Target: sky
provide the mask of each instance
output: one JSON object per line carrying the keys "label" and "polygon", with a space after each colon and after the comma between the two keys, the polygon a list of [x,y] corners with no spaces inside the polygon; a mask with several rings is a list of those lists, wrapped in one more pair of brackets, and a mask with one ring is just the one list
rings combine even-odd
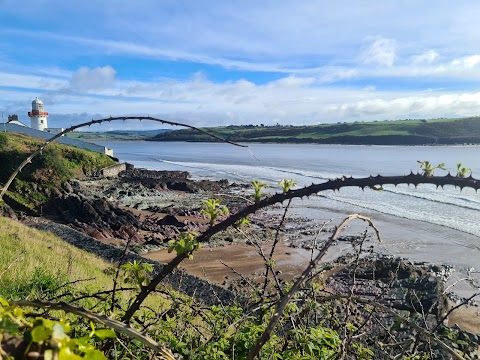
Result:
{"label": "sky", "polygon": [[[239,124],[308,124],[417,118],[480,116],[480,2],[476,0],[338,0],[334,1],[282,0],[141,0],[137,1],[117,0],[60,1],[56,0],[0,0],[0,111],[6,116],[15,112],[27,124],[31,101],[37,96],[44,101],[50,127],[64,127],[108,116],[153,116],[197,126],[209,126]],[[159,123],[126,123],[102,125],[98,130],[159,128]]]}

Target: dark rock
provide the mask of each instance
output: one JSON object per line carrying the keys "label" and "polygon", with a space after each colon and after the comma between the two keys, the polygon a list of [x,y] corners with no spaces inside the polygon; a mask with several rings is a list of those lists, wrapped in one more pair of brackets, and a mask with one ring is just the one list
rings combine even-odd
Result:
{"label": "dark rock", "polygon": [[13,209],[8,205],[4,202],[1,202],[0,205],[0,216],[2,216],[7,217],[12,219],[17,220],[17,217]]}
{"label": "dark rock", "polygon": [[97,239],[116,238],[126,240],[133,238],[137,241],[142,241],[142,236],[136,231],[140,227],[140,223],[134,215],[112,204],[104,199],[96,197],[88,197],[79,193],[68,193],[60,196],[49,202],[45,207],[46,213],[56,215],[63,221],[74,226],[76,228]]}
{"label": "dark rock", "polygon": [[182,228],[185,227],[185,224],[177,219],[175,216],[171,215],[166,215],[166,216],[161,219],[159,219],[156,224],[161,226],[164,225],[169,225]]}
{"label": "dark rock", "polygon": [[62,187],[66,193],[72,193],[74,192],[72,187],[69,182],[64,182],[62,185]]}
{"label": "dark rock", "polygon": [[172,171],[160,171],[141,169],[133,169],[120,174],[123,181],[133,184],[140,184],[147,188],[159,190],[172,190],[186,192],[190,193],[202,191],[217,191],[229,187],[229,182],[226,180],[215,181],[209,180],[202,180],[198,181],[190,180],[188,172]]}

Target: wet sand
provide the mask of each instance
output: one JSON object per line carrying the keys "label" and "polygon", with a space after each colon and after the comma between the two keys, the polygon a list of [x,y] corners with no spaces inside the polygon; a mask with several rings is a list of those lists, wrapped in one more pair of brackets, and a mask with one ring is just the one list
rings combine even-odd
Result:
{"label": "wet sand", "polygon": [[[203,248],[195,252],[192,260],[186,260],[179,266],[189,273],[220,285],[227,285],[232,280],[241,278],[240,274],[245,277],[263,276],[265,269],[264,261],[257,248],[253,245],[241,244],[234,244],[232,245],[220,246],[213,248]],[[278,278],[290,280],[301,273],[310,259],[311,252],[303,249],[293,249],[281,243],[277,245],[273,258],[276,264],[275,269],[281,272]],[[164,263],[174,258],[174,253],[169,254],[167,250],[146,253],[142,256]],[[267,257],[271,248],[271,244],[265,244],[261,247]]]}

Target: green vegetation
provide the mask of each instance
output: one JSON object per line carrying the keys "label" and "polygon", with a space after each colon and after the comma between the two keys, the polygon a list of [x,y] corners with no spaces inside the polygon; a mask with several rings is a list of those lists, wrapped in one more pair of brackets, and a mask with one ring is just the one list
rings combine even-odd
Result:
{"label": "green vegetation", "polygon": [[[98,169],[115,164],[113,160],[106,155],[91,151],[54,143],[46,149],[20,172],[9,189],[7,202],[15,208],[21,206],[27,209],[33,210],[43,203],[48,200],[53,191],[60,187],[62,183],[74,177],[83,176],[90,174]],[[0,133],[0,161],[2,165],[0,169],[0,183],[4,184],[16,168],[29,154],[40,147],[43,141],[23,134],[5,133]]]}
{"label": "green vegetation", "polygon": [[[85,310],[75,311],[84,308],[93,309],[99,313],[107,312],[113,301],[118,307],[127,306],[136,289],[149,279],[147,273],[152,270],[150,264],[128,263],[121,267],[117,287],[112,276],[115,271],[111,264],[60,239],[52,234],[31,228],[9,218],[0,217],[0,303],[0,359],[7,359],[5,349],[9,350],[10,355],[16,353],[17,358],[29,358],[26,354],[42,353],[46,359],[107,359],[95,345],[105,339],[116,337],[115,332],[109,329],[97,329],[89,317],[96,319],[101,317]],[[82,308],[69,306],[68,312],[50,310],[48,317],[42,317],[29,306],[20,307],[10,306],[8,302],[16,301],[42,304],[38,301],[57,301],[59,299]],[[147,299],[147,307],[153,312],[161,312],[168,308],[169,302],[161,295],[157,294]],[[103,318],[102,322],[118,330],[107,318]],[[16,339],[13,343],[19,345],[12,349],[9,340]],[[115,302],[111,297],[116,285]],[[56,310],[62,310],[63,306],[59,305]],[[135,287],[126,287],[131,284]]]}
{"label": "green vegetation", "polygon": [[[327,124],[308,126],[256,126],[252,125],[242,126],[232,126],[205,128],[206,131],[230,141],[236,142],[313,143],[336,144],[399,145],[447,144],[480,143],[480,116],[471,118],[453,119],[409,120],[362,122]],[[211,137],[188,129],[183,129],[160,134],[146,140],[156,141],[214,141]]]}
{"label": "green vegetation", "polygon": [[206,199],[208,200],[203,200],[202,213],[208,217],[210,221],[209,222],[210,226],[213,226],[217,217],[223,215],[227,216],[229,215],[229,211],[227,207],[222,205],[221,206],[221,201],[217,199]]}
{"label": "green vegetation", "polygon": [[158,129],[154,130],[115,130],[103,132],[90,132],[76,131],[66,134],[67,137],[75,139],[84,140],[120,140],[124,141],[129,140],[145,140],[145,139],[156,135],[162,133],[172,131],[168,129]]}
{"label": "green vegetation", "polygon": [[422,174],[427,177],[432,177],[435,171],[435,170],[439,169],[442,170],[446,170],[445,165],[444,163],[441,163],[436,166],[432,166],[434,165],[429,162],[431,161],[417,161],[420,165],[421,171],[422,169]]}

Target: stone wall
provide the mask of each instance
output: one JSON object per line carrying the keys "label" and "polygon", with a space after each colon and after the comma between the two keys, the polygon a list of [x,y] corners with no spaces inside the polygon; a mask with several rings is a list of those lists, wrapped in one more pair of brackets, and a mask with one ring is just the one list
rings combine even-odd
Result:
{"label": "stone wall", "polygon": [[101,169],[96,172],[96,176],[99,177],[114,177],[118,176],[119,172],[126,171],[127,167],[127,163],[120,163],[122,164],[118,164],[114,165]]}
{"label": "stone wall", "polygon": [[[104,146],[99,145],[78,140],[65,137],[61,137],[54,141],[60,143],[67,145],[74,146],[79,148],[91,150],[96,152],[103,153],[110,156],[113,156],[113,150],[109,149]],[[0,130],[3,131],[20,133],[48,140],[55,136],[48,132],[34,129],[14,124],[6,123]]]}

